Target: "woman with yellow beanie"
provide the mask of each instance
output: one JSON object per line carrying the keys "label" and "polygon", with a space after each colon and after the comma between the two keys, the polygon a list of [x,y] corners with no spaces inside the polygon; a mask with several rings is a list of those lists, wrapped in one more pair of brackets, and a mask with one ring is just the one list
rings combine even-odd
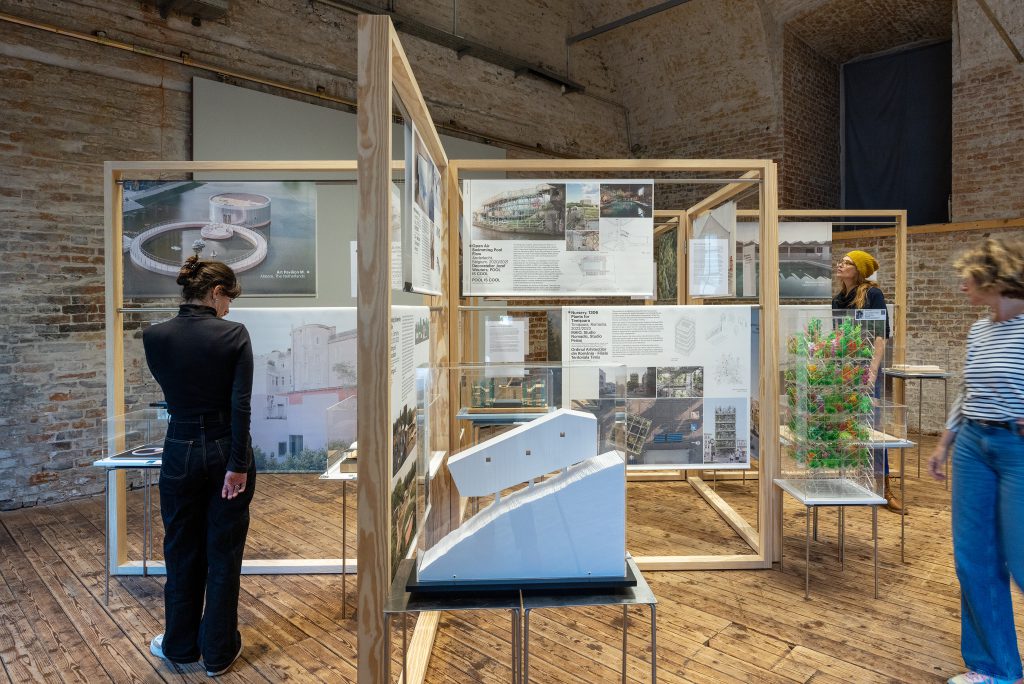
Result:
{"label": "woman with yellow beanie", "polygon": [[[859,250],[853,250],[845,255],[836,266],[836,274],[840,284],[840,290],[832,300],[832,309],[876,309],[887,310],[885,298],[880,288],[867,279],[878,270],[879,265],[876,259],[869,253]],[[881,384],[880,369],[885,350],[886,340],[890,333],[889,323],[887,314],[884,325],[878,324],[875,332],[874,354],[868,374],[868,382],[874,384],[876,397],[881,395]],[[889,467],[886,449],[881,451],[885,478],[884,485],[884,495],[887,501],[887,508],[895,512],[904,512],[904,507],[897,488],[892,487],[889,475]]]}

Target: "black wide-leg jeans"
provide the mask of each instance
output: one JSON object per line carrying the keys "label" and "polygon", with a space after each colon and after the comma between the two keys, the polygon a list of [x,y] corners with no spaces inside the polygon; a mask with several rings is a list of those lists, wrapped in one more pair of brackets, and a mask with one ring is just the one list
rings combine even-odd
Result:
{"label": "black wide-leg jeans", "polygon": [[214,670],[227,666],[234,658],[240,646],[237,620],[241,565],[249,523],[249,506],[255,490],[255,463],[248,445],[249,467],[245,491],[230,501],[221,496],[232,441],[230,423],[224,414],[170,421],[166,435],[159,484],[162,518],[165,532],[164,553],[166,566],[164,656],[173,662],[190,663],[202,658],[207,669]]}

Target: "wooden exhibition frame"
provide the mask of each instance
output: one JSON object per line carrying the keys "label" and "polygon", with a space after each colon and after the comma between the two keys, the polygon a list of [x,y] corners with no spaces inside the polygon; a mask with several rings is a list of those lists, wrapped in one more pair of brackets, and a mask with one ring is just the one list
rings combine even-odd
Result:
{"label": "wooden exhibition frame", "polygon": [[[357,396],[358,426],[358,529],[357,556],[360,562],[358,576],[357,681],[361,684],[379,684],[389,677],[390,650],[383,611],[392,580],[392,560],[390,556],[391,506],[391,420],[390,416],[391,376],[391,230],[392,126],[395,98],[403,107],[443,180],[450,207],[456,194],[446,156],[408,60],[388,16],[360,14],[358,18],[357,134],[358,150],[358,216],[357,375],[362,379]],[[459,272],[449,267],[449,226],[459,224],[441,221],[441,296],[426,298],[431,307],[430,358],[433,368],[446,368],[451,345],[456,343],[454,327],[449,335],[451,293],[458,287]],[[432,511],[444,511],[440,520],[428,520],[420,533],[436,538],[458,523],[460,507],[451,501],[454,490],[443,466],[431,485]],[[414,668],[408,672],[409,681],[422,681],[439,620],[437,615],[425,614],[417,622],[408,657]],[[451,425],[446,399],[440,400],[443,423]],[[444,442],[451,440],[449,430],[441,430]]]}
{"label": "wooden exhibition frame", "polygon": [[[907,211],[895,209],[863,210],[817,209],[787,210],[779,209],[779,218],[832,220],[833,224],[840,221],[857,225],[880,225],[884,228],[832,233],[832,243],[863,239],[894,238],[895,242],[893,271],[895,290],[892,300],[893,306],[893,364],[905,364],[907,341],[907,315],[908,243]],[[894,377],[893,401],[903,404],[905,381]],[[737,217],[756,218],[758,214],[750,210],[740,210]]]}
{"label": "wooden exhibition frame", "polygon": [[[756,530],[699,478],[690,477],[691,485],[752,549],[752,554],[701,555],[697,556],[675,555],[636,557],[637,564],[643,570],[733,569],[770,567],[775,555],[777,525],[770,524],[778,514],[774,508],[782,503],[774,494],[772,481],[778,474],[778,400],[778,351],[775,343],[778,326],[778,284],[775,278],[766,278],[764,274],[777,272],[778,255],[777,251],[762,256],[762,264],[759,305],[762,311],[760,363],[762,368],[760,430],[762,444],[776,445],[772,448],[762,447],[761,459],[762,476],[759,480],[758,517],[760,522]],[[701,211],[714,207],[739,193],[759,184],[761,239],[767,244],[777,243],[777,166],[771,160],[640,160],[636,159],[598,160],[531,159],[527,160],[450,160],[451,174],[457,183],[461,172],[551,173],[591,173],[604,177],[613,176],[616,172],[639,173],[741,173],[733,182],[725,181],[723,187],[696,206]],[[685,211],[655,211],[656,218],[677,219],[682,228],[681,236],[688,235],[693,209]],[[630,480],[680,479],[679,470],[658,473],[641,471],[630,475]],[[677,264],[685,264],[685,240],[677,240]],[[471,319],[464,321],[467,337],[474,334],[476,318],[471,313]],[[458,254],[458,235],[449,235],[449,253]],[[685,268],[677,276],[679,297],[685,290]],[[502,297],[512,306],[515,298]],[[464,349],[475,350],[476,346],[471,344]],[[460,302],[473,303],[464,297]]]}
{"label": "wooden exhibition frame", "polygon": [[[123,192],[122,181],[132,175],[155,175],[163,173],[257,172],[263,175],[288,172],[313,173],[352,173],[357,169],[354,161],[250,161],[183,161],[117,162],[104,163],[105,259],[105,299],[108,441],[110,455],[124,450],[125,381],[124,374],[124,321],[126,313],[164,311],[170,314],[176,313],[177,307],[143,307],[125,308],[123,292],[122,211]],[[108,549],[106,564],[111,575],[165,574],[163,561],[144,562],[127,558],[127,478],[125,469],[112,469],[107,472],[107,511]],[[320,559],[264,559],[243,561],[242,573],[249,574],[336,573],[355,571],[356,561],[350,560],[343,565],[341,557]]]}
{"label": "wooden exhibition frame", "polygon": [[[851,231],[848,235],[833,233],[832,242],[862,238],[895,237],[894,266],[895,291],[893,299],[894,312],[892,363],[897,364],[905,363],[907,332],[906,318],[907,312],[907,210],[873,210],[779,209],[778,218],[831,220],[834,224],[837,220],[851,219],[857,225],[873,224],[894,227],[877,230]],[[782,492],[776,489],[772,495],[776,500],[776,518],[772,521],[775,528],[776,539],[782,539]],[[893,378],[893,401],[902,404],[905,398],[905,380]],[[758,213],[751,210],[739,210],[736,215],[741,218],[758,218]],[[781,560],[781,544],[776,547],[775,561]],[[775,254],[777,267],[778,250],[772,250]],[[764,250],[761,250],[763,260]]]}
{"label": "wooden exhibition frame", "polygon": [[[458,321],[460,274],[458,259],[461,245],[457,227],[461,213],[459,178],[462,172],[556,173],[563,172],[607,175],[616,173],[738,173],[741,187],[759,184],[761,238],[765,245],[777,242],[777,165],[769,160],[448,160],[444,154],[407,59],[388,17],[359,15],[358,126],[359,145],[358,300],[358,373],[361,378],[389,378],[390,361],[390,205],[392,97],[398,96],[446,182],[448,215],[442,231],[442,295],[432,303],[446,323],[431,331],[432,361],[438,369],[464,361],[461,354],[460,336],[473,340],[473,321]],[[360,446],[358,547],[359,575],[358,681],[362,684],[384,681],[390,649],[386,642],[383,609],[391,578],[388,540],[390,527],[390,382],[383,381],[360,387],[358,441]],[[638,558],[639,567],[650,570],[769,568],[776,553],[772,481],[777,464],[778,424],[777,279],[765,275],[777,271],[777,251],[764,256],[760,288],[761,324],[761,366],[765,371],[761,389],[761,433],[763,442],[776,448],[763,448],[758,510],[758,531],[749,528],[754,554],[745,555],[665,556]],[[437,621],[427,618],[424,632],[413,638],[412,661],[425,664]],[[448,451],[464,442],[464,435],[455,422],[455,401],[448,408]],[[453,489],[448,492],[453,526],[458,524],[459,501]],[[449,387],[451,397],[459,396],[454,387]],[[434,507],[435,488],[432,482],[431,499]],[[410,673],[411,680],[423,673]]]}

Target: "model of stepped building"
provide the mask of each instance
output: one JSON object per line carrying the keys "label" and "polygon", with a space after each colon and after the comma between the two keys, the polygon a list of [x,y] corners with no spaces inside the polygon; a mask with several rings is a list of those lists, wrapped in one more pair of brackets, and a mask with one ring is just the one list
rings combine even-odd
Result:
{"label": "model of stepped building", "polygon": [[[461,496],[495,496],[494,502],[419,556],[417,582],[446,584],[617,578],[625,577],[625,463],[618,450],[596,455],[597,419],[591,414],[564,409],[555,411],[458,454],[449,461],[449,469]],[[501,491],[524,483],[528,485],[502,497]]]}

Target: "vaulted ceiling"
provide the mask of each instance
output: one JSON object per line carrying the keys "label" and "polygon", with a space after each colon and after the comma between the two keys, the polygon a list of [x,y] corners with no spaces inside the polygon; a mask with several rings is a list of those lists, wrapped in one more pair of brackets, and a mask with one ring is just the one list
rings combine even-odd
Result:
{"label": "vaulted ceiling", "polygon": [[857,58],[908,45],[951,39],[953,0],[834,0],[795,3],[791,0],[777,0],[787,27],[821,55],[837,64],[841,64]]}

